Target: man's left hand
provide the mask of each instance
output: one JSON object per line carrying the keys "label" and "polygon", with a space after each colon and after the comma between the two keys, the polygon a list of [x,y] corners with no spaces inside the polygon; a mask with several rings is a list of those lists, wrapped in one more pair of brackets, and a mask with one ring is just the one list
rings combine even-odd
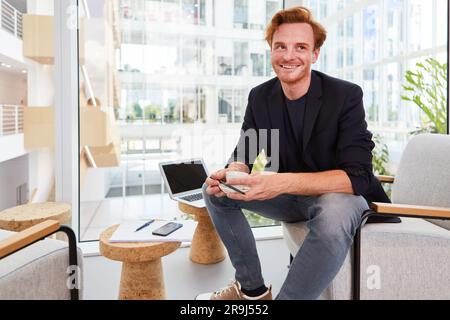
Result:
{"label": "man's left hand", "polygon": [[257,173],[244,178],[229,179],[228,183],[232,185],[246,185],[251,188],[247,191],[246,191],[245,195],[235,192],[227,193],[227,197],[231,199],[245,201],[262,200],[266,200],[274,198],[283,193],[287,193],[287,186],[289,185],[288,176],[285,174],[263,174]]}

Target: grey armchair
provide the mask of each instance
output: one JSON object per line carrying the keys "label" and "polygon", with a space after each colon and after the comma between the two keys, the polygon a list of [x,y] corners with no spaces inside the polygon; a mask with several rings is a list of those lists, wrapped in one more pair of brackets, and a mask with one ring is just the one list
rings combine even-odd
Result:
{"label": "grey armchair", "polygon": [[[402,217],[402,222],[398,224],[379,223],[375,224],[364,224],[355,237],[354,248],[350,250],[340,271],[330,285],[321,295],[319,299],[349,299],[353,298],[370,299],[450,299],[450,222],[442,219],[450,219],[450,136],[425,134],[411,139],[404,151],[395,178],[383,177],[385,181],[392,182],[392,204],[371,203],[372,211],[366,212],[365,219],[370,215],[377,214]],[[285,239],[291,253],[294,257],[308,232],[306,223],[282,223]],[[354,281],[360,277],[361,282]],[[433,217],[440,219],[427,219]]]}
{"label": "grey armchair", "polygon": [[[30,300],[79,299],[82,295],[82,255],[80,250],[76,248],[76,240],[73,232],[68,226],[62,226],[56,221],[49,220],[18,233],[0,230],[0,300],[20,300],[25,299]],[[60,231],[65,232],[69,240],[69,249],[67,242],[45,238],[54,233]],[[73,267],[68,269],[69,265]]]}

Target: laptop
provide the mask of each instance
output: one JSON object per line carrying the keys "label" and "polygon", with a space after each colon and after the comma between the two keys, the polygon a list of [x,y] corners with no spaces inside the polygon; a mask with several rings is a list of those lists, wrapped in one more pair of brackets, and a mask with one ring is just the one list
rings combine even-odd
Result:
{"label": "laptop", "polygon": [[181,160],[159,163],[159,167],[167,189],[171,198],[174,200],[188,204],[195,207],[201,208],[205,207],[205,205],[202,193],[202,186],[208,175],[206,168],[202,159],[200,158],[194,158],[196,159]]}

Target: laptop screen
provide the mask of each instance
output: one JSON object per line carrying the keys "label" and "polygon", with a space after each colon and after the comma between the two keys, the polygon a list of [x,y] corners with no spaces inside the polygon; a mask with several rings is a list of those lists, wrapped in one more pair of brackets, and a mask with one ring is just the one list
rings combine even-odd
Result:
{"label": "laptop screen", "polygon": [[172,194],[176,194],[201,188],[207,177],[207,174],[204,168],[202,163],[198,162],[188,163],[170,164],[162,165],[162,170],[163,170],[170,187]]}

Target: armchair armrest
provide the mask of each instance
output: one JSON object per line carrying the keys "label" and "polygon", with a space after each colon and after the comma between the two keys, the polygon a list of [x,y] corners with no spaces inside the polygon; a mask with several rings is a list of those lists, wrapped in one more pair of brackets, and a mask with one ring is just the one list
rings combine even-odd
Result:
{"label": "armchair armrest", "polygon": [[395,177],[394,176],[382,175],[376,175],[376,177],[380,182],[385,183],[393,183],[395,179]]}
{"label": "armchair armrest", "polygon": [[41,239],[57,231],[60,227],[60,222],[52,220],[48,220],[41,223],[22,231],[15,234],[7,238],[0,241],[0,259],[1,259]]}
{"label": "armchair armrest", "polygon": [[429,218],[446,219],[450,219],[450,208],[439,207],[429,206],[422,206],[401,204],[381,203],[377,202],[373,202],[370,206],[372,210],[379,214],[386,215],[401,216],[418,217]]}

